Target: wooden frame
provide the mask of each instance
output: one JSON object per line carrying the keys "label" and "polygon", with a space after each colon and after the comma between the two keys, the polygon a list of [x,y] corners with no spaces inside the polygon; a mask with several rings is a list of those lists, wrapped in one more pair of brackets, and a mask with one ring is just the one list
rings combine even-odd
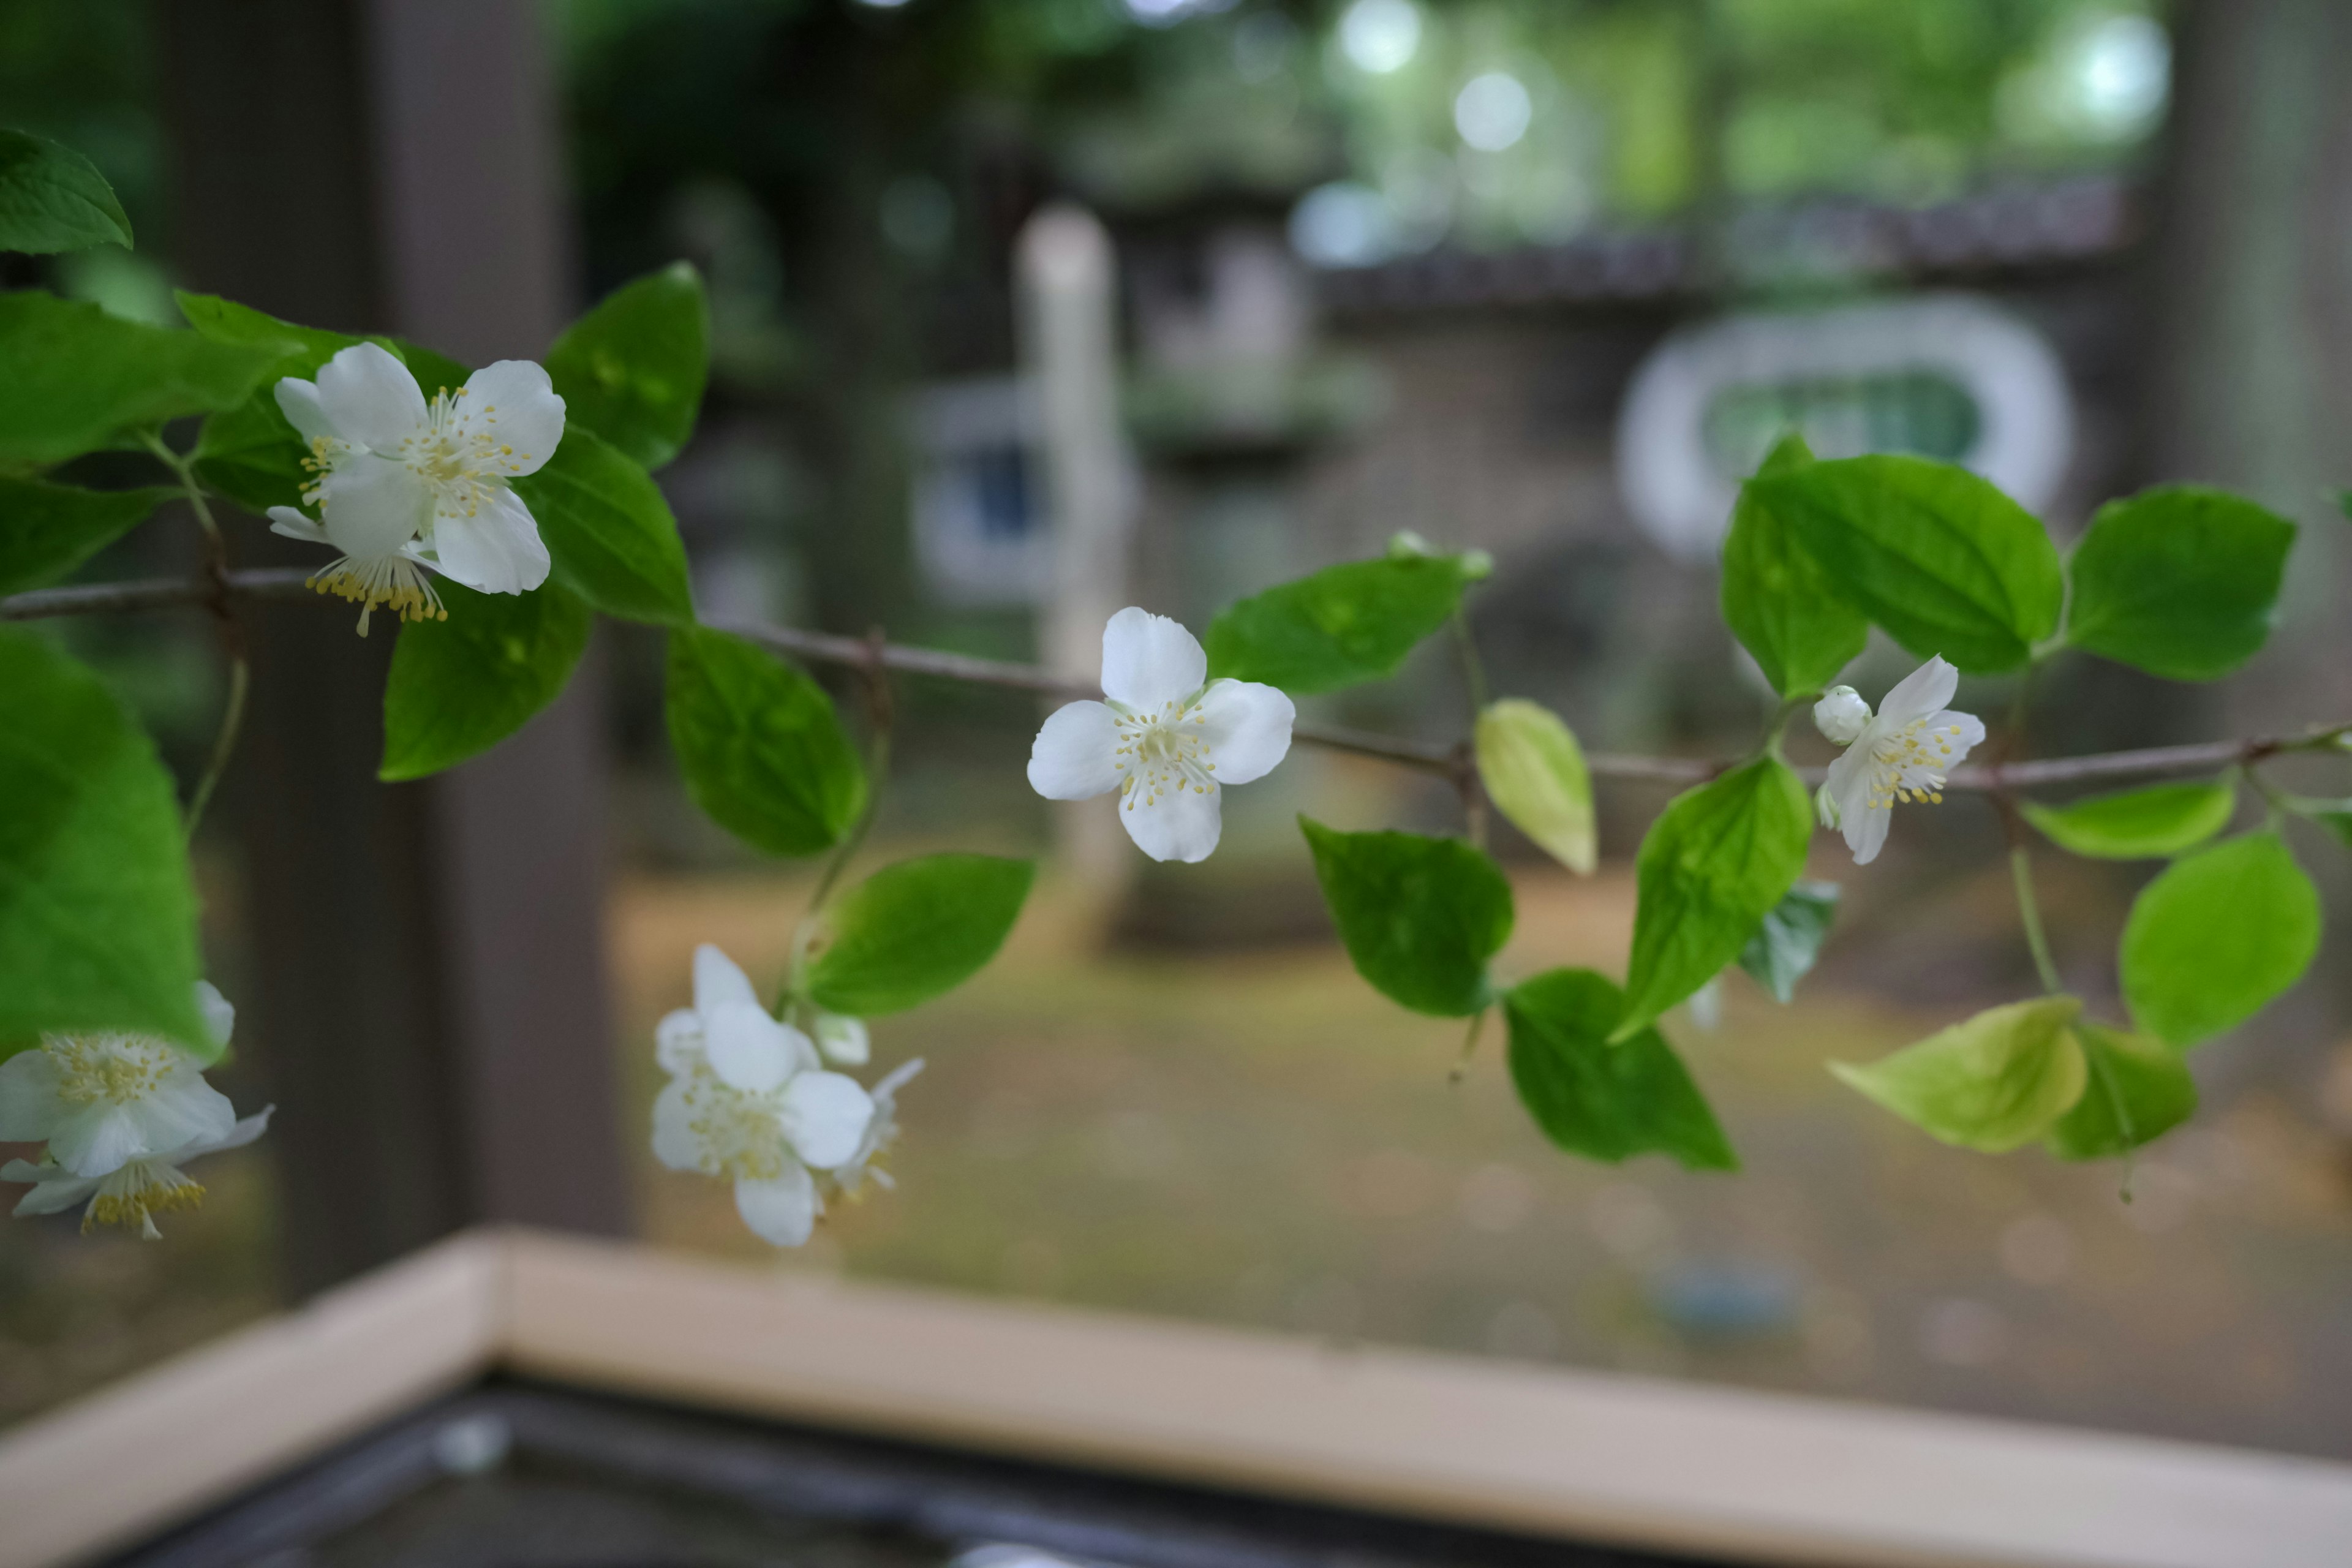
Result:
{"label": "wooden frame", "polygon": [[2113,1565],[2126,1568],[2272,1568],[2344,1562],[2352,1543],[2352,1466],[2122,1436],[1521,1366],[1394,1349],[1342,1349],[1269,1335],[768,1274],[629,1247],[514,1230],[473,1232],[0,1436],[0,1568],[83,1563],[142,1539],[425,1401],[501,1369],[577,1386],[1385,1512],[1758,1563],[1872,1565]]}

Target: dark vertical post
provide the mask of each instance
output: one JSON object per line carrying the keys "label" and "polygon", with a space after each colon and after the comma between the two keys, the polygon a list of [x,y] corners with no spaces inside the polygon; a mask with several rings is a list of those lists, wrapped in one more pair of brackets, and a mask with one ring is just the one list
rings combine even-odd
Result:
{"label": "dark vertical post", "polygon": [[[593,662],[566,700],[491,755],[425,785],[378,785],[379,701],[392,637],[357,638],[340,605],[249,608],[256,681],[245,746],[230,784],[242,809],[258,994],[247,999],[256,1047],[282,1110],[271,1134],[284,1171],[287,1282],[304,1294],[478,1218],[617,1230],[625,1216],[601,967],[601,772]],[[347,330],[399,330],[467,361],[540,353],[562,312],[562,263],[551,110],[533,9],[520,1],[178,0],[160,8],[177,195],[173,259],[187,281],[305,322]],[[248,526],[235,536],[242,560],[299,560],[306,553]]]}
{"label": "dark vertical post", "polygon": [[[605,753],[601,726],[601,661],[592,654],[562,699],[495,752],[437,780],[435,803],[445,968],[475,1213],[483,1217],[601,1231],[620,1230],[625,1209],[602,953]],[[535,5],[520,0],[372,0],[370,35],[383,230],[394,316],[403,329],[470,365],[505,357],[540,357],[570,312],[562,165],[551,72]]]}
{"label": "dark vertical post", "polygon": [[[2253,673],[2221,688],[2212,733],[2284,731],[2352,713],[2352,641],[2340,608],[2352,581],[2352,550],[2332,498],[2352,475],[2346,434],[2352,426],[2352,102],[2339,88],[2352,59],[2352,10],[2336,0],[2192,0],[2177,10],[2173,105],[2161,226],[2149,426],[2155,477],[2239,488],[2304,524],[2284,592],[2279,631]],[[2352,971],[2322,959],[2307,984],[2264,1016],[2258,1050],[2219,1053],[2203,1077],[2211,1093],[2215,1073],[2274,1075],[2290,1052],[2307,1080],[2317,1080],[2352,1000]],[[2305,858],[2339,916],[2352,886],[2334,856]]]}

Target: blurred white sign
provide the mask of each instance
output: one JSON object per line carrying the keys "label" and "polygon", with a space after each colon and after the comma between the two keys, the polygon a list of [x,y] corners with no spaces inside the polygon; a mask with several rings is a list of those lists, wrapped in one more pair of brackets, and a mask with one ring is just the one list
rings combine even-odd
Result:
{"label": "blurred white sign", "polygon": [[1035,604],[1043,595],[1051,567],[1050,543],[1032,449],[1038,424],[1034,399],[1018,377],[996,377],[926,387],[915,399],[914,422],[919,465],[913,494],[916,553],[926,587],[941,603],[967,606],[1011,606]]}
{"label": "blurred white sign", "polygon": [[2031,325],[1981,298],[1945,294],[1813,311],[1738,315],[1675,332],[1657,347],[1637,371],[1620,416],[1617,438],[1618,479],[1624,500],[1639,525],[1664,549],[1688,560],[1712,560],[1719,548],[1739,486],[1781,435],[1794,429],[1821,458],[1904,451],[1962,464],[1993,481],[2031,510],[2052,501],[2074,448],[2074,405],[2062,364],[2047,341]]}

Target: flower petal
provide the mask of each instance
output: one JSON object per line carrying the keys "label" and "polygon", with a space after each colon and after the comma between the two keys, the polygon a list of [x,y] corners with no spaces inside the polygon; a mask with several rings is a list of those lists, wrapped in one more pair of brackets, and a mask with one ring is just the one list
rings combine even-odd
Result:
{"label": "flower petal", "polygon": [[196,1003],[211,1037],[216,1045],[225,1047],[230,1044],[235,1025],[236,1008],[211,982],[199,980],[195,986]]}
{"label": "flower petal", "polygon": [[1181,788],[1150,802],[1139,792],[1120,801],[1118,816],[1135,844],[1155,860],[1198,863],[1215,849],[1221,832],[1220,789],[1213,785],[1205,794]]}
{"label": "flower petal", "polygon": [[548,578],[551,561],[534,520],[522,500],[503,486],[475,485],[476,506],[466,511],[441,510],[433,520],[433,539],[439,569],[454,580],[484,593],[518,594],[537,588]]}
{"label": "flower petal", "polygon": [[697,1116],[690,1101],[687,1079],[673,1079],[657,1094],[653,1109],[652,1152],[664,1165],[673,1170],[696,1171],[704,1170],[700,1142],[692,1129]]}
{"label": "flower petal", "polygon": [[[85,1201],[93,1194],[100,1184],[100,1178],[71,1178],[60,1171],[52,1170],[23,1194],[12,1212],[16,1216],[31,1216],[61,1212]],[[25,1179],[0,1172],[0,1176],[11,1181]],[[17,1167],[13,1162],[9,1171]]]}
{"label": "flower petal", "polygon": [[1035,792],[1048,799],[1076,800],[1091,798],[1117,787],[1119,782],[1116,754],[1120,742],[1116,728],[1117,715],[1106,703],[1083,700],[1063,706],[1046,720],[1034,740],[1026,775]]}
{"label": "flower petal", "polygon": [[0,1142],[36,1142],[47,1139],[68,1110],[60,1095],[60,1077],[57,1062],[47,1050],[36,1047],[23,1050],[0,1064]]}
{"label": "flower petal", "polygon": [[164,1154],[190,1144],[216,1141],[228,1135],[236,1120],[231,1100],[205,1079],[194,1059],[173,1050],[173,1059],[152,1093],[126,1106],[139,1124],[145,1145],[141,1154]]}
{"label": "flower petal", "polygon": [[702,1012],[705,1047],[711,1068],[729,1086],[751,1093],[765,1093],[783,1083],[797,1064],[792,1037],[798,1034],[755,1005],[730,1003]]}
{"label": "flower petal", "polygon": [[267,510],[267,515],[270,521],[270,531],[283,536],[313,542],[329,542],[328,536],[320,525],[294,508],[274,505]]}
{"label": "flower petal", "polygon": [[817,1169],[830,1169],[850,1161],[857,1152],[874,1112],[874,1102],[864,1088],[846,1076],[824,1070],[797,1075],[785,1090],[780,1117],[785,1135],[803,1163]]}
{"label": "flower petal", "polygon": [[236,1121],[227,1132],[216,1139],[196,1142],[169,1153],[166,1157],[176,1163],[248,1145],[263,1136],[275,1111],[274,1103],[255,1115]]}
{"label": "flower petal", "polygon": [[1199,690],[1206,678],[1206,658],[1202,646],[1181,624],[1130,605],[1112,616],[1104,632],[1102,685],[1108,698],[1138,710],[1160,709],[1164,703],[1183,701]]}
{"label": "flower petal", "polygon": [[494,438],[498,472],[525,476],[537,471],[554,451],[563,434],[566,412],[564,400],[553,391],[548,373],[536,363],[505,359],[476,371],[468,380],[457,405],[457,433],[463,441],[482,434]]}
{"label": "flower petal", "polygon": [[870,1059],[870,1037],[866,1025],[857,1017],[820,1012],[814,1022],[814,1038],[824,1058],[835,1064],[846,1066],[863,1066]]}
{"label": "flower petal", "polygon": [[913,1058],[896,1068],[878,1082],[871,1092],[877,1103],[894,1098],[896,1091],[919,1074],[926,1065],[926,1058]]}
{"label": "flower petal", "polygon": [[1946,706],[1957,690],[1958,670],[1939,656],[1932,658],[1889,691],[1878,708],[1878,724],[1894,730]]}
{"label": "flower petal", "polygon": [[132,1159],[155,1151],[143,1135],[140,1122],[130,1114],[129,1108],[103,1102],[64,1116],[52,1131],[47,1144],[49,1155],[71,1173],[94,1179],[108,1176]]}
{"label": "flower petal", "polygon": [[419,436],[427,422],[427,405],[414,375],[397,358],[377,344],[362,342],[339,352],[320,369],[316,384],[319,404],[337,436],[387,456],[397,456],[403,442]]}
{"label": "flower petal", "polygon": [[694,1005],[697,1010],[705,1013],[723,1005],[739,1004],[758,1007],[758,994],[744,971],[713,943],[698,943],[693,956]]}
{"label": "flower petal", "polygon": [[1843,833],[1858,866],[1870,864],[1878,856],[1887,838],[1893,815],[1891,805],[1846,813]]}
{"label": "flower petal", "polygon": [[1872,735],[1867,731],[1830,763],[1822,790],[1836,807],[1835,818],[1825,812],[1822,819],[1825,826],[1841,826],[1867,805],[1872,788],[1874,762],[1871,748]]}
{"label": "flower petal", "polygon": [[1219,784],[1241,784],[1262,777],[1282,761],[1289,749],[1297,710],[1289,696],[1270,685],[1222,679],[1211,684],[1197,706],[1202,719],[1202,736],[1211,751]]}
{"label": "flower petal", "polygon": [[406,465],[363,453],[354,455],[322,481],[321,523],[329,542],[358,561],[373,561],[394,555],[431,521],[434,497],[425,483]]}
{"label": "flower petal", "polygon": [[823,1207],[809,1171],[796,1164],[788,1164],[782,1174],[772,1180],[739,1179],[734,1185],[738,1214],[754,1233],[777,1247],[798,1247],[808,1240]]}
{"label": "flower petal", "polygon": [[702,1026],[699,1014],[691,1008],[680,1008],[667,1014],[658,1023],[656,1035],[656,1062],[663,1069],[674,1076],[689,1072],[703,1059]]}
{"label": "flower petal", "polygon": [[1937,767],[1946,770],[1959,763],[1972,748],[1983,742],[1986,733],[1984,723],[1975,715],[1950,710],[1941,710],[1929,716],[1926,727],[1929,736],[1937,742],[1948,742],[1950,747],[1949,758],[1938,757]]}
{"label": "flower petal", "polygon": [[278,381],[274,389],[275,401],[285,416],[307,442],[322,438],[339,441],[342,438],[321,404],[320,390],[315,383],[285,376]]}

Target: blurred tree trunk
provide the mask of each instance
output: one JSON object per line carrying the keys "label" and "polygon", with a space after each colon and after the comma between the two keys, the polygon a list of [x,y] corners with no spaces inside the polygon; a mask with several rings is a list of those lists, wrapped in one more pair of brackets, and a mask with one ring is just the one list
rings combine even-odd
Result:
{"label": "blurred tree trunk", "polygon": [[[2273,731],[2352,717],[2352,619],[2344,612],[2352,576],[2347,525],[2332,498],[2352,480],[2352,97],[2342,87],[2352,69],[2352,7],[2338,0],[2186,0],[2178,14],[2168,168],[2160,219],[2148,424],[2152,479],[2214,483],[2243,490],[2304,524],[2285,588],[2278,634],[2252,668],[2208,699],[2209,733]],[[2315,1073],[2352,1007],[2352,968],[2322,956],[2312,978],[2218,1064],[2230,1076],[2256,1070],[2250,1053],[2300,1050]],[[2312,837],[2302,845],[2340,921],[2352,883],[2343,856]],[[2314,785],[2341,790],[2340,769],[2319,763],[2330,775]]]}
{"label": "blurred tree trunk", "polygon": [[[256,674],[247,729],[223,795],[243,826],[255,987],[241,1031],[280,1106],[268,1142],[282,1178],[282,1247],[288,1288],[304,1295],[477,1220],[500,1219],[605,1231],[622,1227],[625,1205],[602,970],[602,725],[593,657],[563,699],[494,752],[424,784],[380,785],[380,698],[394,640],[389,616],[362,641],[345,607],[270,603],[242,608]],[[157,10],[174,171],[174,271],[186,281],[298,321],[343,331],[400,330],[470,363],[543,353],[565,291],[558,165],[535,11],[520,0],[457,6],[394,0],[183,0]],[[238,518],[228,526],[240,563],[320,565],[320,556]]]}
{"label": "blurred tree trunk", "polygon": [[2344,654],[2345,524],[2331,498],[2352,479],[2352,98],[2341,86],[2352,68],[2352,6],[2336,0],[2189,0],[2178,23],[2169,163],[2160,219],[2156,361],[2149,423],[2153,477],[2241,488],[2306,525],[2288,588],[2282,647],[2259,666],[2273,680],[2240,683],[2228,704],[2237,723],[2286,724],[2352,714],[2352,667]]}
{"label": "blurred tree trunk", "polygon": [[786,238],[798,251],[803,285],[793,289],[813,360],[802,395],[812,466],[820,478],[820,510],[801,541],[813,578],[811,601],[816,619],[828,629],[860,634],[877,623],[902,622],[913,601],[909,539],[907,402],[915,372],[914,332],[896,258],[884,245],[879,215],[893,158],[885,52],[892,46],[855,6],[835,6],[787,34],[789,89],[815,105],[824,146],[798,204],[807,231]]}

